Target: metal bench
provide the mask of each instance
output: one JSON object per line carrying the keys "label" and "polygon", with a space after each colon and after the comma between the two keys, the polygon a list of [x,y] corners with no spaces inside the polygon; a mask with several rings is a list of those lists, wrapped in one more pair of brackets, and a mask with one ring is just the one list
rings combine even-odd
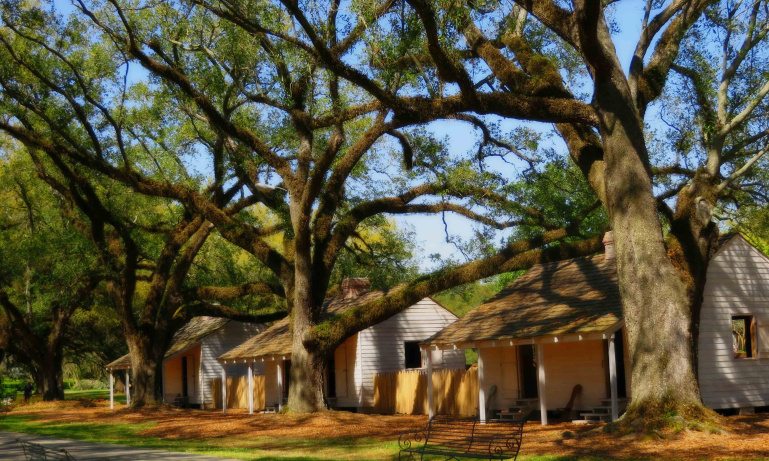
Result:
{"label": "metal bench", "polygon": [[34,443],[21,440],[17,438],[16,440],[21,446],[27,461],[41,461],[54,460],[75,461],[77,460],[64,449],[53,449]]}
{"label": "metal bench", "polygon": [[399,439],[399,460],[421,460],[425,457],[444,456],[449,460],[465,458],[474,459],[501,460],[516,459],[521,446],[524,421],[500,420],[488,420],[482,423],[475,419],[460,419],[442,416],[437,416],[430,420],[426,429],[415,433],[403,434]]}

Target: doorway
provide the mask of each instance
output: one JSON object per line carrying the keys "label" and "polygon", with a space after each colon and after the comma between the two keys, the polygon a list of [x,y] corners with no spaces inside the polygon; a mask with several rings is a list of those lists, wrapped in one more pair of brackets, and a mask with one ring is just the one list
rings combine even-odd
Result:
{"label": "doorway", "polygon": [[519,360],[518,360],[520,372],[520,398],[529,399],[538,398],[537,366],[535,360],[535,345],[522,345],[518,346]]}
{"label": "doorway", "polygon": [[187,357],[182,357],[181,360],[182,385],[182,397],[189,397],[188,390],[188,368]]}

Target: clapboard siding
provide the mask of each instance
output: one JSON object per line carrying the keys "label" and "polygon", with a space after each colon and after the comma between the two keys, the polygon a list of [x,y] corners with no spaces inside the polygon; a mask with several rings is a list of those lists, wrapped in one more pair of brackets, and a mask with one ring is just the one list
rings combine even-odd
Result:
{"label": "clapboard siding", "polygon": [[[357,359],[355,365],[355,393],[357,402],[349,402],[348,406],[373,407],[373,379],[375,373],[393,372],[405,369],[405,341],[423,341],[454,322],[458,318],[430,298],[425,298],[414,305],[390,318],[359,333],[357,348]],[[465,358],[463,349],[449,351],[433,352],[434,368],[465,368]]]}
{"label": "clapboard siding", "polygon": [[740,236],[736,236],[724,244],[709,263],[700,322],[698,370],[702,397],[705,404],[715,409],[734,408],[769,405],[769,358],[735,359],[733,355],[731,317],[735,315],[753,315],[757,321],[769,321],[769,259]]}
{"label": "clapboard siding", "polygon": [[[335,350],[334,359],[336,390],[336,407],[373,408],[373,379],[375,373],[399,371],[405,369],[405,354],[404,343],[408,341],[423,341],[435,334],[456,320],[456,316],[429,298],[425,298],[414,305],[382,322],[360,332],[347,340]],[[434,368],[465,368],[465,356],[463,350],[433,351]],[[266,401],[268,406],[277,402],[276,370],[275,362],[268,361],[264,370]]]}
{"label": "clapboard siding", "polygon": [[[218,361],[218,357],[266,329],[265,325],[233,321],[229,321],[223,327],[204,338],[201,342],[200,381],[200,402],[205,406],[213,405],[212,392],[212,379],[221,377],[221,365]],[[226,366],[227,376],[239,377],[247,375],[248,366],[244,363],[240,364],[228,364]],[[264,374],[264,365],[260,363],[254,363],[254,374]]]}

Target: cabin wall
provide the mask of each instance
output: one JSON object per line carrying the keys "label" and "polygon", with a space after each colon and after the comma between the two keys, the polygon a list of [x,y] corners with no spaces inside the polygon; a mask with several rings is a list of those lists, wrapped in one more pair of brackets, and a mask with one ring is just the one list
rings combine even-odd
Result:
{"label": "cabin wall", "polygon": [[[374,374],[380,372],[392,372],[405,369],[405,341],[423,341],[454,322],[458,318],[429,298],[425,298],[407,309],[380,323],[358,333],[353,389],[348,389],[355,398],[338,399],[338,405],[363,409],[374,408],[374,388],[373,384]],[[433,365],[434,369],[445,368],[465,368],[464,350],[433,351]],[[426,363],[424,357],[422,361],[424,367]]]}
{"label": "cabin wall", "polygon": [[[742,408],[769,405],[769,259],[740,236],[735,236],[721,247],[709,264],[700,321],[698,369],[701,394],[705,404],[713,409]],[[757,358],[734,358],[731,318],[735,315],[753,315],[756,323],[755,335]]]}
{"label": "cabin wall", "polygon": [[172,403],[176,397],[183,395],[182,358],[186,356],[188,365],[187,375],[189,403],[194,404],[200,404],[200,384],[199,379],[201,367],[201,352],[202,348],[200,344],[184,352],[169,359],[164,362],[164,385],[163,394],[165,403]]}
{"label": "cabin wall", "polygon": [[573,410],[584,410],[600,405],[602,399],[607,398],[606,391],[606,372],[603,367],[609,367],[604,358],[604,350],[603,341],[597,340],[580,341],[543,344],[546,382],[546,397],[549,411],[565,407],[569,400],[574,386],[582,384],[582,394],[575,399]]}
{"label": "cabin wall", "polygon": [[[491,409],[496,410],[506,409],[515,405],[515,400],[519,398],[518,356],[516,347],[494,347],[478,349],[478,353],[482,356],[483,364],[483,373],[484,387]],[[490,394],[492,386],[496,386],[496,391],[492,397]]]}
{"label": "cabin wall", "polygon": [[[221,364],[218,360],[219,356],[241,344],[250,338],[267,329],[263,324],[256,324],[234,321],[229,321],[223,327],[201,340],[201,362],[199,387],[200,391],[200,403],[208,408],[213,406],[212,389],[212,379],[221,377]],[[227,376],[239,377],[247,375],[248,365],[244,363],[233,364],[227,363],[226,368]],[[263,365],[258,362],[254,364],[254,375],[264,374]]]}

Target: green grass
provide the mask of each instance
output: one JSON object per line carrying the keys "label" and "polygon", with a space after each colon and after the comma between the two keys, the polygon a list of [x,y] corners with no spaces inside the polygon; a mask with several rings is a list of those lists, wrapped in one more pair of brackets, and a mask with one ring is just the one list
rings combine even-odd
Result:
{"label": "green grass", "polygon": [[[88,400],[102,400],[109,401],[109,389],[93,389],[89,390],[64,390],[65,400],[79,400],[83,399]],[[115,403],[125,404],[126,399],[124,394],[116,394],[114,396]],[[31,398],[31,402],[33,403],[42,401],[42,395],[33,395]],[[23,402],[23,393],[17,393],[16,402]]]}
{"label": "green grass", "polygon": [[[279,438],[271,437],[249,438],[240,437],[235,434],[228,438],[188,439],[166,439],[141,435],[141,431],[154,428],[157,423],[129,424],[120,424],[103,422],[75,423],[37,421],[42,417],[35,415],[18,415],[10,414],[0,418],[0,431],[8,431],[75,439],[92,442],[113,443],[145,448],[167,450],[256,461],[276,460],[285,461],[308,461],[353,460],[357,461],[394,460],[398,459],[398,447],[396,441],[384,441],[368,438],[354,439],[350,438],[336,439],[306,439],[287,437]],[[569,456],[541,456],[530,455],[518,457],[522,461],[610,461],[606,458]],[[640,459],[627,461],[649,461]],[[433,459],[425,457],[425,461]]]}

